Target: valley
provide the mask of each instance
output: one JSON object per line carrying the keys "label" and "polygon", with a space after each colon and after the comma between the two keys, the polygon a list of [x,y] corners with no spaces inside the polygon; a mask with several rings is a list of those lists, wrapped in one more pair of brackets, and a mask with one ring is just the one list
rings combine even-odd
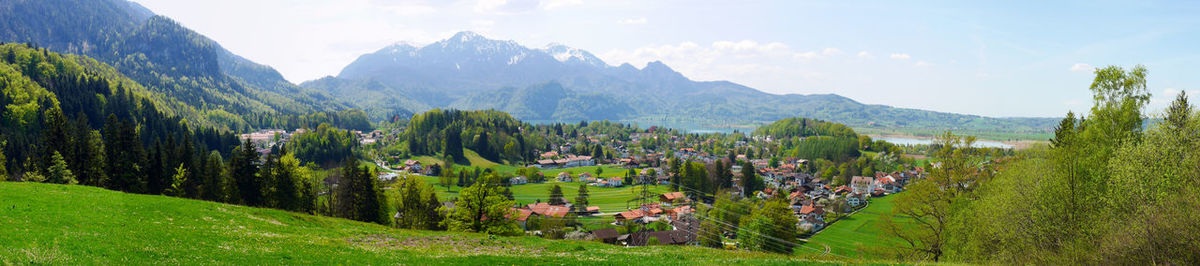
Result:
{"label": "valley", "polygon": [[[410,1],[196,2],[149,0],[0,0],[0,226],[0,264],[311,264],[806,265],[843,264],[1194,265],[1200,261],[1200,115],[1189,97],[1188,53],[1160,55],[1165,50],[1191,52],[1171,41],[1187,40],[1189,5],[1177,3],[1153,16],[1140,16],[1159,4],[1090,6],[1088,12],[1121,8],[1121,27],[1049,2],[1039,9],[1047,14],[1097,25],[1103,32],[1022,14],[982,3],[846,3],[772,1],[734,4],[657,2],[639,5],[585,1]],[[993,117],[936,110],[966,110],[980,114],[1055,114],[1048,117]],[[647,12],[692,19],[629,18]],[[1147,64],[1093,66],[1085,62],[1130,62]],[[559,42],[577,40],[594,52]]]}

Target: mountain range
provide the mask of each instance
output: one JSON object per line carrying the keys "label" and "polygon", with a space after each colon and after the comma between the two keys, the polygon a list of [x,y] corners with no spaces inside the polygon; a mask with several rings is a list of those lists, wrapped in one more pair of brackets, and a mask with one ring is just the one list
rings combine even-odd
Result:
{"label": "mountain range", "polygon": [[336,75],[302,83],[302,87],[329,92],[359,104],[373,116],[384,115],[379,110],[419,112],[433,108],[448,108],[474,110],[491,109],[508,112],[521,119],[536,121],[610,120],[698,129],[730,128],[738,125],[759,124],[790,117],[808,117],[838,122],[857,127],[974,130],[999,130],[1016,133],[1045,132],[1053,126],[1055,119],[1023,118],[995,118],[865,104],[835,94],[770,94],[729,81],[694,81],[661,62],[651,62],[639,69],[627,63],[616,66],[610,65],[587,51],[553,43],[541,48],[530,48],[511,41],[489,39],[477,33],[465,31],[454,34],[450,38],[419,47],[405,43],[398,43],[359,57]]}
{"label": "mountain range", "polygon": [[1057,122],[1052,118],[995,118],[865,104],[835,94],[770,94],[729,81],[694,81],[661,62],[651,62],[641,69],[628,64],[610,65],[588,51],[556,43],[533,49],[512,41],[494,40],[472,32],[460,32],[447,39],[422,46],[398,43],[359,57],[336,75],[294,85],[269,66],[252,62],[221,47],[217,42],[128,0],[0,0],[0,42],[28,43],[54,52],[85,55],[110,66],[144,87],[165,112],[181,116],[190,122],[241,130],[271,125],[259,125],[267,117],[359,108],[376,121],[395,116],[405,116],[436,108],[475,110],[490,109],[508,112],[523,120],[573,122],[584,120],[607,120],[690,129],[713,129],[748,128],[788,117],[807,117],[842,123],[858,128],[864,127],[970,131],[989,131],[1045,134]]}

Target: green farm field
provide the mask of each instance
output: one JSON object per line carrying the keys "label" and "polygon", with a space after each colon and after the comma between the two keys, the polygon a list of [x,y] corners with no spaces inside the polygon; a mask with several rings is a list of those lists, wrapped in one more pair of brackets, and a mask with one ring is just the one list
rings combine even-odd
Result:
{"label": "green farm field", "polygon": [[629,248],[584,241],[549,240],[533,237],[497,237],[471,233],[402,230],[374,224],[290,212],[160,196],[129,194],[85,186],[0,182],[0,232],[0,264],[262,264],[312,264],[331,265],[353,264],[496,265],[503,264],[636,265],[719,265],[730,264],[753,265],[841,264],[851,261],[825,259],[815,260],[813,255],[790,256],[742,251],[726,251],[684,246],[662,246]]}
{"label": "green farm field", "polygon": [[810,238],[803,248],[796,249],[797,254],[823,254],[828,246],[829,254],[825,256],[848,258],[864,258],[871,259],[873,249],[899,246],[903,243],[898,239],[887,237],[881,229],[880,214],[886,214],[891,212],[894,206],[893,200],[897,198],[894,195],[871,199],[867,207],[852,215],[843,218]]}

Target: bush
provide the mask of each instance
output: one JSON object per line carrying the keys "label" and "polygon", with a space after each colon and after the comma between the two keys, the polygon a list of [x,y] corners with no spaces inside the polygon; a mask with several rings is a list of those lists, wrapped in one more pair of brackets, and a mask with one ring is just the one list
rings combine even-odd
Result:
{"label": "bush", "polygon": [[661,243],[657,237],[650,236],[648,240],[646,245],[649,246],[656,246],[661,245]]}
{"label": "bush", "polygon": [[590,233],[581,231],[573,231],[565,234],[564,238],[568,240],[572,240],[589,241],[594,240],[594,236]]}

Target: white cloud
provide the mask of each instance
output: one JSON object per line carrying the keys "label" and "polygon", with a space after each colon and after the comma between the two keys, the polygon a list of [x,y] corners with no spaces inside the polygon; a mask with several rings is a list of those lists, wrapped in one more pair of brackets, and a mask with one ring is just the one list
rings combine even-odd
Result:
{"label": "white cloud", "polygon": [[536,0],[479,0],[474,7],[474,11],[478,13],[503,15],[518,14],[530,12],[536,10],[544,4]]}
{"label": "white cloud", "polygon": [[644,66],[645,62],[661,61],[690,78],[697,80],[732,80],[740,82],[748,82],[747,85],[754,86],[753,80],[771,80],[783,77],[799,81],[828,81],[833,76],[812,64],[796,64],[796,61],[808,61],[817,60],[823,64],[832,62],[823,59],[830,55],[841,54],[840,50],[833,48],[808,51],[797,51],[780,42],[762,42],[750,40],[740,41],[719,41],[704,45],[693,42],[683,42],[671,45],[655,45],[642,47],[630,50],[626,49],[617,49],[598,54],[601,59],[613,65],[629,63],[638,67]]}
{"label": "white cloud", "polygon": [[914,64],[914,65],[918,67],[929,67],[934,65],[933,63],[925,61],[919,61]]}
{"label": "white cloud", "polygon": [[1092,72],[1095,68],[1089,64],[1083,63],[1075,63],[1069,70],[1073,72]]}
{"label": "white cloud", "polygon": [[757,42],[749,40],[744,40],[738,42],[724,41],[720,41],[712,43],[712,47],[722,51],[739,52],[761,52],[763,53],[778,52],[784,51],[789,49],[788,45],[778,42],[772,42],[764,44],[760,44]]}
{"label": "white cloud", "polygon": [[472,20],[471,23],[472,25],[477,26],[491,26],[495,24],[495,21],[491,20]]}
{"label": "white cloud", "polygon": [[868,59],[874,58],[874,56],[868,52],[866,51],[860,51],[857,55],[857,57],[861,58]]}
{"label": "white cloud", "polygon": [[622,19],[617,22],[620,24],[643,24],[647,23],[647,19],[644,17],[640,18],[636,19],[632,18],[628,18]]}
{"label": "white cloud", "polygon": [[908,54],[904,53],[894,53],[889,56],[891,59],[902,60],[907,60],[911,58],[912,57]]}
{"label": "white cloud", "polygon": [[437,12],[437,8],[431,6],[424,3],[400,3],[393,5],[385,6],[381,7],[386,10],[390,11],[400,16],[418,16],[432,14]]}
{"label": "white cloud", "polygon": [[573,6],[577,5],[581,5],[583,4],[582,0],[544,0],[540,2],[540,7],[545,10],[550,10],[558,8]]}
{"label": "white cloud", "polygon": [[814,59],[818,57],[817,53],[812,51],[808,51],[810,52],[798,53],[793,54],[793,58],[795,59],[806,60],[810,60]]}

